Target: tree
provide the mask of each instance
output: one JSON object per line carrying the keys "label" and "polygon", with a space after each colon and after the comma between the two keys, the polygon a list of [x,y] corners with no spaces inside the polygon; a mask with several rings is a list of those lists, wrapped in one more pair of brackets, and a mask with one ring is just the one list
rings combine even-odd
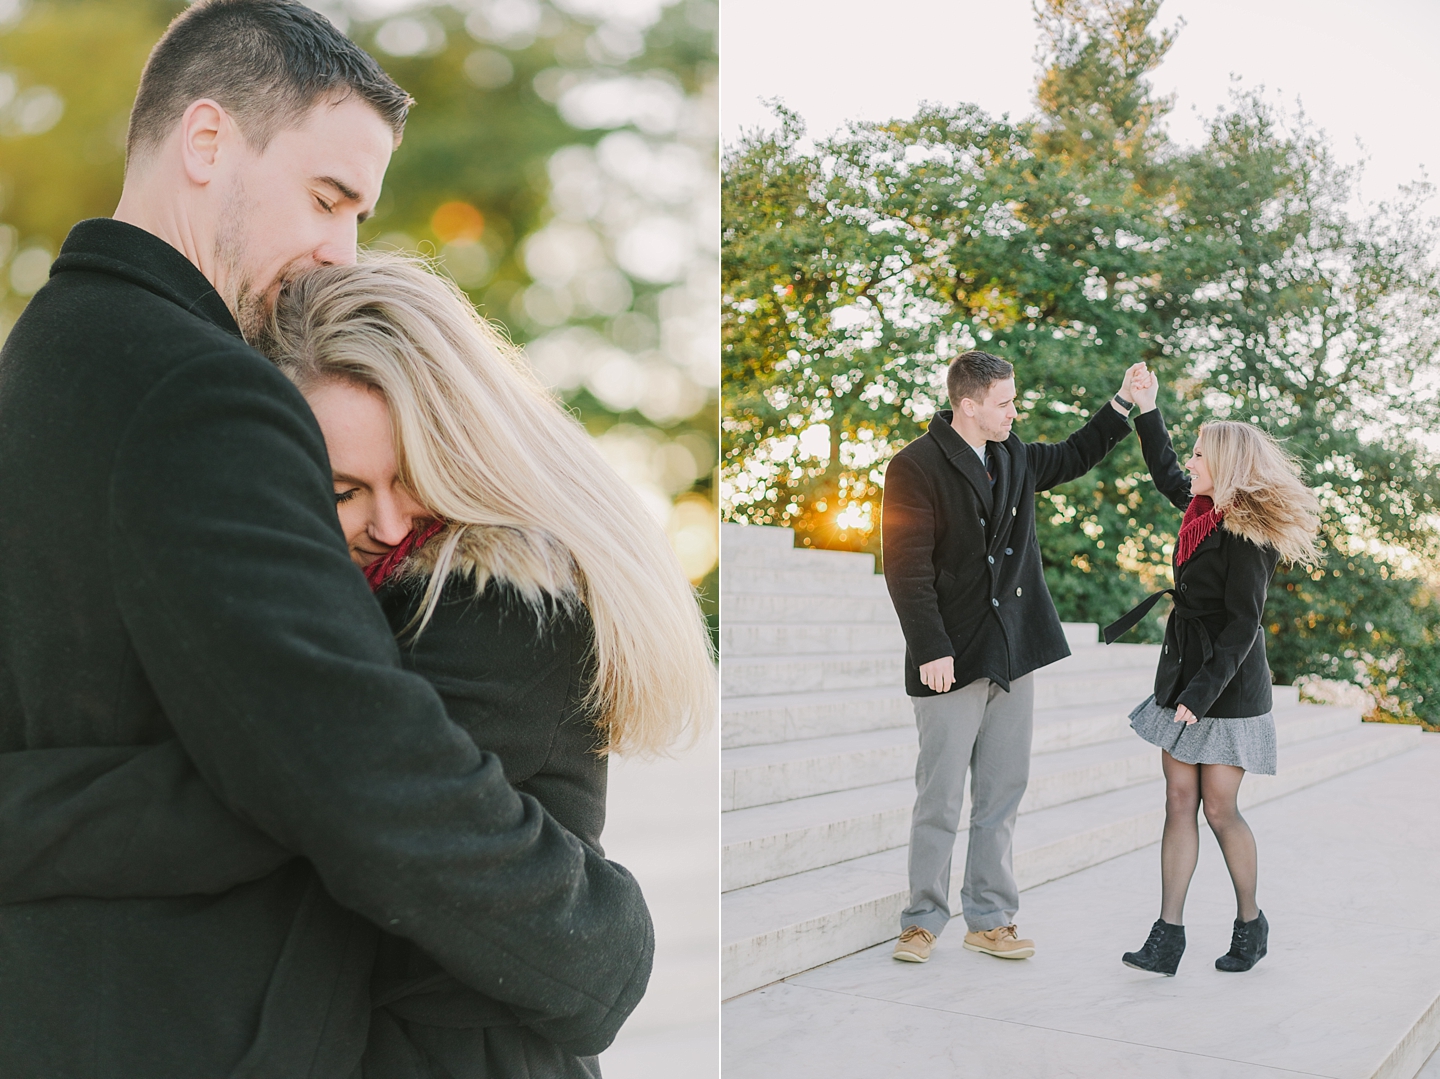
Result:
{"label": "tree", "polygon": [[[361,242],[431,255],[489,316],[525,345],[538,371],[580,415],[609,457],[669,522],[676,548],[701,582],[712,624],[718,617],[713,477],[716,458],[713,223],[707,219],[715,177],[717,19],[714,0],[680,0],[645,12],[634,5],[557,5],[540,0],[421,3],[388,18],[366,18],[364,5],[317,3],[418,99],[375,214],[362,231]],[[0,28],[0,339],[46,276],[49,263],[76,220],[111,214],[119,198],[127,115],[147,52],[184,4],[176,0],[33,0]]]}
{"label": "tree", "polygon": [[[1423,215],[1425,188],[1357,216],[1348,206],[1352,173],[1338,167],[1302,117],[1286,121],[1254,96],[1236,98],[1194,151],[1170,144],[1161,125],[1170,102],[1153,97],[1146,80],[1174,38],[1153,29],[1157,0],[1049,0],[1037,8],[1046,43],[1033,118],[994,120],[972,106],[927,107],[911,120],[857,125],[806,150],[800,119],[780,109],[778,130],[746,135],[723,156],[724,512],[734,518],[794,526],[805,543],[875,550],[884,464],[941,405],[943,368],[958,351],[978,346],[1015,362],[1023,412],[1017,427],[1026,439],[1061,439],[1110,396],[1128,364],[1144,359],[1167,385],[1163,406],[1181,446],[1209,416],[1251,420],[1285,439],[1322,489],[1326,566],[1282,573],[1270,602],[1273,666],[1285,681],[1305,671],[1387,684],[1401,711],[1416,707],[1437,679],[1435,603],[1415,572],[1435,554],[1436,458],[1414,435],[1433,423],[1440,290],[1432,257],[1437,233]],[[1049,584],[1064,617],[1106,623],[1167,578],[1179,515],[1155,497],[1132,439],[1087,477],[1042,496],[1039,531]]]}

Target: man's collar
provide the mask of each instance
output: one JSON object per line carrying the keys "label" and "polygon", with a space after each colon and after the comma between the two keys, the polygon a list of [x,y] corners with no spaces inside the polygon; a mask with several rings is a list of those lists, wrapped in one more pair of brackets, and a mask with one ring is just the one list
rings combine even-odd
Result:
{"label": "man's collar", "polygon": [[82,220],[71,229],[51,270],[51,276],[74,269],[105,273],[128,280],[204,318],[237,337],[243,337],[231,312],[214,288],[195,265],[166,241],[138,227],[110,218]]}
{"label": "man's collar", "polygon": [[983,460],[988,452],[989,441],[979,448],[973,446],[958,433],[953,424],[953,409],[944,409],[936,412],[928,428],[930,434],[938,440],[948,453],[952,454],[962,447],[969,449]]}

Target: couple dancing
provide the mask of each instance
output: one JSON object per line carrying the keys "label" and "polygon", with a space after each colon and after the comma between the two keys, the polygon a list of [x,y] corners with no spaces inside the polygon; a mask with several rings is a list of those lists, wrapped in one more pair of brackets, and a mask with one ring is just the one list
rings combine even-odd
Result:
{"label": "couple dancing", "polygon": [[586,1077],[646,988],[654,943],[637,882],[600,849],[608,751],[658,751],[709,718],[715,694],[707,634],[687,582],[657,523],[518,356],[451,285],[417,260],[356,257],[356,227],[372,210],[411,101],[368,55],[295,0],[200,0],[175,20],[148,60],[131,117],[124,189],[115,217],[79,223],[0,353],[0,1040],[0,1073],[10,1079],[301,1079]]}
{"label": "couple dancing", "polygon": [[1174,598],[1152,695],[1131,711],[1131,726],[1160,750],[1166,791],[1160,915],[1143,947],[1121,957],[1127,966],[1173,976],[1185,947],[1183,904],[1198,858],[1200,806],[1218,840],[1234,885],[1238,910],[1229,951],[1214,964],[1222,971],[1246,972],[1267,953],[1268,922],[1256,904],[1257,857],[1254,836],[1238,809],[1237,794],[1246,771],[1275,774],[1276,745],[1262,617],[1268,585],[1280,559],[1309,564],[1317,559],[1318,504],[1295,464],[1269,436],[1249,423],[1206,422],[1182,471],[1157,406],[1158,380],[1141,362],[1127,370],[1121,390],[1064,443],[1023,443],[1010,432],[1016,416],[1014,367],[998,357],[972,350],[951,363],[946,381],[951,410],[938,412],[925,435],[904,447],[887,468],[883,511],[884,573],[907,644],[906,687],[914,706],[920,742],[909,854],[910,897],[893,954],[898,961],[925,962],[951,916],[948,887],[968,767],[972,797],[961,903],[967,927],[964,948],[1007,959],[1029,959],[1036,947],[1013,924],[1020,901],[1012,867],[1013,826],[1029,777],[1035,671],[1070,654],[1046,585],[1035,530],[1035,493],[1078,478],[1099,463],[1128,432],[1132,408],[1146,464],[1157,490],[1183,512],[1174,557],[1175,587],[1155,594],[1105,630],[1107,644],[1140,621],[1164,594]]}

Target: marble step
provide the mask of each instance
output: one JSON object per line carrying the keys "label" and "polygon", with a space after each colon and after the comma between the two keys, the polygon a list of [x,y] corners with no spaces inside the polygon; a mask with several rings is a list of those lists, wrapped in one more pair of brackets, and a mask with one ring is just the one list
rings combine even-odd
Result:
{"label": "marble step", "polygon": [[897,684],[872,688],[784,694],[724,695],[721,702],[722,747],[727,749],[891,728],[913,726],[913,709],[903,687]]}
{"label": "marble step", "polygon": [[[730,892],[722,898],[722,996],[729,998],[894,937],[907,896],[905,848],[898,847]],[[1163,819],[1164,781],[1156,780],[1027,814],[1016,822],[1014,869],[1022,890],[1062,877],[1157,841]],[[1363,724],[1346,731],[1296,744],[1283,756],[1279,776],[1248,776],[1241,790],[1241,807],[1255,805],[1417,747],[1420,728]],[[964,842],[957,844],[951,891],[957,902],[963,876]]]}
{"label": "marble step", "polygon": [[826,574],[855,575],[873,575],[876,571],[875,556],[865,553],[802,548],[786,549],[762,545],[744,546],[732,549],[722,547],[720,566],[722,577],[728,572],[746,572],[755,569],[792,570],[810,571]]}
{"label": "marble step", "polygon": [[776,550],[795,550],[795,537],[793,529],[771,526],[740,524],[727,522],[720,525],[720,531],[722,547],[732,551],[748,548],[758,547]]}
{"label": "marble step", "polygon": [[722,625],[733,623],[847,623],[889,625],[894,623],[896,616],[888,594],[862,596],[818,594],[806,595],[743,593],[729,591],[727,581],[722,579],[720,602]]}
{"label": "marble step", "polygon": [[[722,702],[723,749],[806,740],[883,729],[914,728],[914,715],[910,698],[898,687],[883,687],[871,690],[732,698]],[[1129,733],[1128,713],[1141,698],[1126,697],[1085,706],[1063,705],[1036,709],[1033,753],[1045,753],[1108,741]],[[1278,691],[1288,691],[1293,704],[1293,687],[1277,687],[1277,708],[1281,700]]]}
{"label": "marble step", "polygon": [[[913,724],[793,741],[748,746],[722,750],[722,810],[727,811],[901,779],[913,773],[917,742]],[[1108,732],[1125,732],[1118,719],[1147,694],[1154,676],[1144,668],[1122,673],[1104,672],[1103,678],[1084,671],[1045,680],[1048,698],[1039,742],[1047,749],[1061,750],[1062,744],[1046,744],[1047,720],[1070,721],[1073,739],[1082,720],[1076,716],[1065,717],[1053,708],[1055,700],[1080,699],[1082,689],[1093,691],[1096,684],[1113,694],[1125,711],[1096,711],[1088,715]],[[1071,741],[1068,752],[1090,747]]]}
{"label": "marble step", "polygon": [[[780,743],[875,730],[914,727],[913,706],[901,686],[805,694],[784,694],[726,698],[722,703],[722,747],[727,749]],[[1086,706],[1065,705],[1035,710],[1035,753],[1108,741],[1128,731],[1128,712],[1138,700],[1128,698]]]}
{"label": "marble step", "polygon": [[799,596],[839,596],[888,598],[884,577],[879,574],[843,574],[803,569],[779,569],[747,568],[740,572],[733,572],[722,578],[722,593],[734,596],[749,594]]}
{"label": "marble step", "polygon": [[896,655],[904,655],[905,643],[898,619],[892,616],[889,622],[847,623],[724,623],[721,628],[721,654],[728,659],[762,656],[791,656],[837,654],[884,650]]}
{"label": "marble step", "polygon": [[[728,891],[869,854],[907,843],[914,779],[907,777],[886,783],[735,810],[722,814],[722,890]],[[1153,747],[1136,737],[1125,724],[1122,737],[1102,745],[1033,756],[1030,784],[1019,811],[1024,814],[1158,777],[1158,755]],[[1276,703],[1277,743],[1284,747],[1354,729],[1360,718],[1354,709]],[[968,788],[961,821],[968,821]],[[1037,734],[1046,729],[1037,715]]]}
{"label": "marble step", "polygon": [[[891,651],[867,651],[847,654],[726,657],[721,666],[722,694],[727,697],[745,697],[763,694],[804,693],[904,685],[904,656]],[[1092,646],[1038,671],[1035,683],[1035,707],[1042,708],[1064,703],[1082,705],[1131,695],[1138,683],[1152,683],[1159,649],[1148,645],[1116,645],[1108,647]]]}

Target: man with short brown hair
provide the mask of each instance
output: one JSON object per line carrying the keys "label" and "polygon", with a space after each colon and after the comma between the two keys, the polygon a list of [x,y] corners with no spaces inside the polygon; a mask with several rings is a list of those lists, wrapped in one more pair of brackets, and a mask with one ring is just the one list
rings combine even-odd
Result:
{"label": "man with short brown hair", "polygon": [[910,901],[901,918],[901,935],[892,954],[901,961],[924,962],[950,918],[949,887],[967,768],[971,771],[972,806],[961,900],[968,929],[964,947],[1002,958],[1027,958],[1034,954],[1034,942],[1020,938],[1013,921],[1020,901],[1010,861],[1014,821],[1027,784],[1033,721],[1033,671],[1070,655],[1066,639],[1045,582],[1034,521],[1034,493],[1076,479],[1094,467],[1128,432],[1129,401],[1118,394],[1096,410],[1088,423],[1061,444],[1023,443],[1010,432],[1017,414],[1014,371],[1009,361],[973,350],[955,359],[946,376],[951,409],[937,412],[926,434],[903,448],[887,466],[882,518],[885,579],[906,640],[906,688],[914,706],[920,743],[909,855]]}

